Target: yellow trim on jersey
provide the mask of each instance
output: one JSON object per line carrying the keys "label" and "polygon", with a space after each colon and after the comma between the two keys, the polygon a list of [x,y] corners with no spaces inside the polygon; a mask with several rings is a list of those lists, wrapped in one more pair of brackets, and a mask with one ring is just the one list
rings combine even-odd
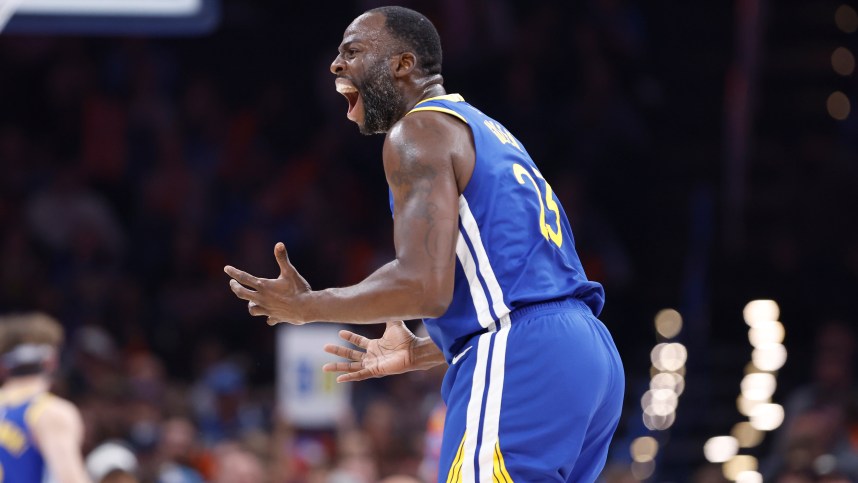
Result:
{"label": "yellow trim on jersey", "polygon": [[464,102],[464,98],[459,94],[447,94],[445,95],[437,96],[425,99],[417,103],[415,106],[416,107],[426,102],[437,100],[444,100],[452,102]]}
{"label": "yellow trim on jersey", "polygon": [[493,462],[493,473],[495,481],[502,483],[514,483],[506,468],[503,456],[500,449],[498,441],[495,446]]}
{"label": "yellow trim on jersey", "polygon": [[43,393],[38,395],[27,409],[24,416],[24,420],[28,426],[32,427],[47,407],[48,403],[51,402],[52,396],[48,393]]}
{"label": "yellow trim on jersey", "polygon": [[415,112],[424,111],[435,111],[442,112],[447,114],[452,115],[458,118],[465,123],[468,124],[467,120],[463,116],[456,112],[452,110],[445,108],[441,107],[427,106],[429,107],[416,108],[411,110],[408,114]]}
{"label": "yellow trim on jersey", "polygon": [[462,478],[461,471],[463,462],[464,446],[466,434],[464,434],[461,442],[449,471],[446,483],[462,483]]}

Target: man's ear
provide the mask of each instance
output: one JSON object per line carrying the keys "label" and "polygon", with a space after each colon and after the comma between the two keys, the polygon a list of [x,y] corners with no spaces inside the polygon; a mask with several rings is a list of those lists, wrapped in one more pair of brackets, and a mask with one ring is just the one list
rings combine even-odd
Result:
{"label": "man's ear", "polygon": [[393,73],[395,77],[402,77],[412,72],[416,67],[416,58],[414,54],[410,52],[404,52],[394,57]]}

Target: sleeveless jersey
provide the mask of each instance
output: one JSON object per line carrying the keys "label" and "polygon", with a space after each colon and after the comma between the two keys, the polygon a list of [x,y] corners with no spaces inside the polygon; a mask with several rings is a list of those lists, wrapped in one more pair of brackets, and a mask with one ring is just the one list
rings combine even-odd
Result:
{"label": "sleeveless jersey", "polygon": [[449,362],[467,340],[476,333],[496,330],[499,322],[517,308],[535,303],[570,297],[580,299],[598,316],[604,303],[604,291],[600,284],[587,279],[576,251],[570,225],[561,204],[521,143],[507,129],[466,102],[460,95],[452,94],[423,100],[409,112],[436,111],[452,115],[468,125],[472,132],[476,157],[473,174],[466,188],[459,198],[459,233],[456,248],[457,258],[453,298],[445,314],[439,318],[423,320],[429,334]]}
{"label": "sleeveless jersey", "polygon": [[47,393],[39,394],[21,401],[8,401],[0,391],[0,482],[7,483],[40,483],[45,480],[46,472],[45,463],[41,454],[35,446],[31,426],[52,396]]}

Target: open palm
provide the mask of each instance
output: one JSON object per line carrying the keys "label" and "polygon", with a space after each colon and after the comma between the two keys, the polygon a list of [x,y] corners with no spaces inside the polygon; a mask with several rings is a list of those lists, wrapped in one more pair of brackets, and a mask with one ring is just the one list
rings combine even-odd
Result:
{"label": "open palm", "polygon": [[349,362],[338,362],[325,364],[322,369],[326,372],[340,372],[344,373],[337,377],[337,382],[345,382],[358,381],[402,373],[417,369],[414,359],[414,344],[418,339],[405,325],[402,321],[388,322],[383,336],[378,339],[369,339],[358,334],[345,330],[338,332],[341,338],[363,350],[358,350],[348,347],[330,344],[325,346],[324,350],[329,353],[349,360]]}

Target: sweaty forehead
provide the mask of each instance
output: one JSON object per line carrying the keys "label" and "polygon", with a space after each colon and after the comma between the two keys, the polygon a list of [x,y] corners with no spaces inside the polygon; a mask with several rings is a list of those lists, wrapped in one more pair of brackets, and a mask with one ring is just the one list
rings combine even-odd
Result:
{"label": "sweaty forehead", "polygon": [[388,36],[385,26],[386,19],[383,14],[375,13],[365,13],[355,19],[347,28],[344,33],[342,44],[353,42],[364,42],[377,45],[387,40]]}

